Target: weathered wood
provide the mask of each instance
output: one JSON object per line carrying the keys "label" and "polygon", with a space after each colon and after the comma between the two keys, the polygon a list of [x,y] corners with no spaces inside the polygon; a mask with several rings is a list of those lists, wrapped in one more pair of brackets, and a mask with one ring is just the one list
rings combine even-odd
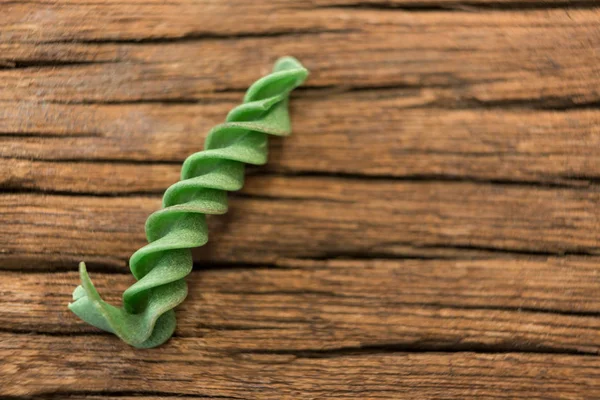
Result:
{"label": "weathered wood", "polygon": [[[600,399],[599,282],[598,278],[600,178],[598,59],[600,9],[594,0],[279,0],[275,2],[190,0],[42,0],[35,2],[0,1],[0,190],[0,398],[105,399],[213,398],[234,399],[471,399]],[[144,243],[143,222],[160,204],[160,193],[177,180],[182,159],[201,148],[206,134],[243,97],[243,90],[279,56],[296,55],[312,72],[306,86],[292,96],[293,137],[272,141],[269,165],[250,169],[245,189],[231,197],[229,214],[209,219],[211,242],[195,253],[196,267],[189,280],[190,297],[179,309],[177,334],[162,348],[139,352],[77,320],[65,307],[77,282],[76,263],[84,259],[100,291],[114,304],[131,280],[126,259]]]}
{"label": "weathered wood", "polygon": [[13,189],[71,193],[115,194],[120,193],[162,193],[172,184],[180,179],[180,166],[155,164],[140,165],[133,163],[94,162],[88,163],[31,161],[18,159],[5,159],[5,163],[0,166],[0,183],[4,188]]}
{"label": "weathered wood", "polygon": [[[192,395],[241,399],[306,399],[322,397],[351,399],[376,398],[506,398],[508,393],[512,397],[546,399],[600,397],[600,357],[545,354],[533,355],[512,354],[434,353],[353,354],[318,352],[314,355],[293,351],[281,353],[245,352],[232,353],[216,351],[207,346],[204,339],[177,339],[158,349],[142,351],[128,348],[115,339],[107,341],[105,337],[73,337],[68,340],[56,337],[0,334],[0,358],[9,362],[1,366],[0,383],[4,393],[11,395],[60,392],[64,394],[81,391],[93,394],[128,392]],[[90,353],[97,357],[96,363],[90,364]]]}
{"label": "weathered wood", "polygon": [[[207,348],[234,351],[262,349],[266,351],[336,349],[348,347],[401,346],[405,348],[434,349],[465,349],[482,348],[497,350],[585,352],[595,354],[600,351],[599,329],[600,299],[597,295],[597,260],[571,259],[462,261],[420,260],[394,261],[283,261],[280,269],[224,268],[209,270],[198,268],[189,281],[190,297],[178,310],[178,337],[202,337]],[[0,308],[8,311],[0,319],[2,329],[11,331],[62,334],[98,331],[71,316],[65,305],[69,301],[70,289],[78,283],[78,273],[27,274],[1,272],[0,278],[6,288],[0,298]],[[91,277],[104,296],[115,304],[120,304],[119,296],[132,281],[130,276],[94,273]]]}
{"label": "weathered wood", "polygon": [[[319,98],[307,92],[293,97],[294,134],[284,141],[272,140],[269,164],[259,170],[283,173],[339,173],[394,177],[431,177],[488,180],[549,182],[576,185],[588,184],[600,176],[600,144],[597,139],[600,114],[597,110],[576,110],[561,112],[516,109],[472,110],[451,110],[423,107],[424,99],[417,93],[411,95],[401,90],[389,90],[383,97],[381,92],[351,92]],[[0,185],[14,189],[90,193],[160,193],[178,179],[180,164],[186,156],[201,149],[206,134],[214,126],[224,120],[226,113],[241,99],[241,94],[223,94],[215,103],[194,105],[68,105],[24,103],[7,103],[0,108],[0,156],[8,158],[0,166]]]}
{"label": "weathered wood", "polygon": [[[594,2],[590,0],[468,0],[368,0],[364,1],[340,0],[292,0],[258,3],[251,0],[237,0],[225,2],[180,0],[166,2],[130,0],[124,4],[122,0],[105,0],[100,3],[77,0],[60,0],[56,1],[39,1],[34,13],[27,3],[7,2],[0,3],[4,14],[3,25],[4,34],[0,39],[4,43],[24,42],[89,41],[161,39],[172,39],[208,36],[236,36],[302,32],[332,31],[338,29],[374,29],[378,21],[401,20],[419,26],[420,7],[426,9],[429,18],[439,21],[460,20],[463,25],[474,23],[483,25],[481,21],[456,11],[479,11],[477,5],[493,10],[512,3],[521,6],[530,5],[534,8],[550,8],[562,5],[593,6]],[[536,19],[548,23],[547,11],[533,11],[530,16],[524,17],[525,12],[517,9],[511,13],[499,14],[498,20],[509,16],[517,22],[524,21],[532,24]],[[357,22],[364,18],[370,23],[362,26]],[[265,16],[277,14],[277,18],[271,18],[265,21]],[[575,18],[579,10],[570,10]],[[375,11],[367,10],[371,5]]]}
{"label": "weathered wood", "polygon": [[[575,189],[543,188],[451,182],[401,182],[390,180],[368,182],[352,179],[255,176],[249,178],[241,194],[231,198],[229,214],[209,218],[211,241],[198,252],[196,259],[211,262],[272,262],[282,257],[292,258],[350,256],[364,254],[378,254],[392,257],[449,247],[522,252],[564,253],[583,252],[596,254],[600,252],[598,222],[600,211],[600,193]],[[148,215],[160,207],[160,197],[92,197],[46,196],[31,194],[9,194],[0,196],[2,230],[0,239],[4,244],[0,258],[5,267],[67,266],[82,260],[114,266],[124,267],[129,256],[146,242],[142,228]]]}
{"label": "weathered wood", "polygon": [[[599,15],[598,9],[565,11],[551,10],[507,13],[491,11],[478,13],[466,12],[415,13],[317,8],[309,10],[294,10],[273,19],[296,24],[296,31],[306,34],[258,38],[191,40],[178,43],[110,43],[110,29],[107,44],[71,43],[73,39],[54,29],[65,43],[38,44],[39,38],[33,39],[36,44],[18,43],[23,34],[10,23],[5,35],[15,42],[0,48],[5,63],[32,67],[0,71],[0,101],[23,100],[65,102],[109,102],[198,100],[215,91],[243,89],[280,54],[292,54],[300,57],[312,72],[310,85],[314,87],[346,86],[355,87],[409,86],[426,89],[433,102],[457,102],[494,105],[512,102],[532,101],[551,107],[598,102],[599,96],[593,88],[598,86],[597,58],[590,49],[597,46],[600,37],[595,29]],[[214,22],[209,25],[241,27],[240,20],[256,24],[251,18],[217,18],[201,6],[194,14],[201,12]],[[186,36],[174,22],[156,25],[178,30],[175,36]],[[21,21],[24,17],[10,4],[8,15]],[[335,33],[313,33],[316,25],[325,25]],[[128,26],[139,26],[143,36],[156,37],[141,25],[128,22]],[[69,9],[76,22],[80,26],[81,16]],[[277,25],[269,25],[273,34],[278,31]],[[65,28],[79,37],[81,31]],[[99,27],[107,34],[106,25],[100,22]],[[195,28],[203,23],[192,18]],[[51,60],[48,67],[43,68],[44,60]],[[132,10],[123,9],[132,19]],[[41,35],[46,30],[36,29],[36,34]],[[177,11],[186,16],[184,9]]]}

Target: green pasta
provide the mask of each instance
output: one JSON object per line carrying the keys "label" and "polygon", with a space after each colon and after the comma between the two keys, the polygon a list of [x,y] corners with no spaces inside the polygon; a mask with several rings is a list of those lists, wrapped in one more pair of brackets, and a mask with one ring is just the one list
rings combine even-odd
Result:
{"label": "green pasta", "polygon": [[191,272],[193,264],[190,249],[203,245],[209,240],[205,214],[224,214],[227,210],[227,191],[241,190],[244,180],[244,164],[262,165],[266,163],[268,135],[287,136],[291,131],[288,109],[289,93],[306,79],[308,71],[293,57],[283,57],[276,62],[273,72],[255,82],[246,92],[243,103],[232,110],[226,118],[226,122],[213,128],[205,141],[204,150],[188,157],[182,166],[181,180],[167,189],[163,198],[163,208],[148,217],[145,228],[148,244],[133,254],[129,262],[131,271],[137,281],[123,293],[123,308],[115,307],[103,301],[91,281],[83,262],[79,265],[81,282],[73,294],[73,302],[69,304],[70,310],[87,323],[114,334],[130,345],[139,348],[150,348],[160,345],[170,338],[176,327],[175,309],[187,296],[187,285],[184,278]]}

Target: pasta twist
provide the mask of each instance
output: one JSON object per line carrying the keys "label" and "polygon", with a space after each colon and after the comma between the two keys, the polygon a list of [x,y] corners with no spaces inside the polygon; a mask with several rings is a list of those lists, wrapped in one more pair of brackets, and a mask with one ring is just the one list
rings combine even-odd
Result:
{"label": "pasta twist", "polygon": [[83,262],[79,265],[81,284],[75,290],[69,307],[78,317],[92,325],[115,334],[130,345],[140,348],[149,348],[157,346],[169,339],[175,330],[176,322],[174,308],[184,300],[187,294],[187,285],[184,279],[192,270],[193,263],[190,249],[203,245],[209,240],[205,214],[224,214],[227,210],[227,191],[241,190],[244,180],[244,164],[263,165],[267,160],[267,135],[287,136],[291,130],[288,109],[288,98],[291,91],[306,79],[308,71],[293,57],[284,57],[277,61],[271,74],[256,81],[245,94],[244,103],[236,107],[228,114],[226,122],[213,128],[206,139],[204,150],[188,157],[182,166],[181,180],[167,189],[163,198],[163,208],[150,215],[146,222],[145,230],[149,244],[135,252],[131,257],[129,263],[131,271],[137,281],[123,293],[123,309],[113,306],[103,301],[91,281]]}

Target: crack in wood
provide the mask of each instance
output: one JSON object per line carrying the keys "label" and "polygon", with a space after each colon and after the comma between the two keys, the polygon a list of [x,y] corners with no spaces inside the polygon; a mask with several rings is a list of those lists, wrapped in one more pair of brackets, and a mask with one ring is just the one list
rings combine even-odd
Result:
{"label": "crack in wood", "polygon": [[446,344],[432,343],[425,340],[410,344],[400,343],[393,343],[373,345],[365,345],[350,347],[343,347],[328,349],[302,350],[290,349],[259,349],[232,351],[234,355],[254,354],[273,355],[289,355],[298,358],[333,358],[355,356],[365,356],[377,354],[412,353],[460,353],[465,352],[483,354],[509,354],[513,353],[534,354],[555,354],[585,356],[597,356],[597,352],[576,351],[569,349],[562,349],[528,343],[509,342],[495,345],[479,345],[460,343],[450,343]]}
{"label": "crack in wood", "polygon": [[156,397],[157,399],[169,397],[185,399],[201,399],[236,400],[248,400],[244,397],[240,397],[200,394],[188,394],[176,392],[156,391],[150,391],[142,390],[138,391],[124,390],[119,391],[109,390],[104,391],[74,390],[69,391],[56,391],[39,393],[34,396],[2,396],[2,400],[30,400],[34,399],[45,400],[63,400],[74,396],[107,398],[126,397],[136,398],[141,397]]}
{"label": "crack in wood", "polygon": [[[329,34],[344,34],[358,32],[360,31],[356,29],[295,29],[291,30],[279,30],[267,32],[242,32],[230,34],[222,34],[211,32],[194,32],[185,34],[180,36],[166,37],[112,38],[96,38],[88,39],[74,38],[40,41],[34,42],[37,44],[92,44],[96,45],[107,44],[129,44],[134,45],[157,44],[166,44],[192,42],[211,40],[235,40],[287,37]],[[20,43],[29,43],[21,41]]]}
{"label": "crack in wood", "polygon": [[136,197],[138,198],[143,197],[153,197],[162,196],[165,190],[147,191],[117,192],[85,192],[57,190],[48,190],[35,188],[31,188],[11,185],[11,181],[0,183],[0,189],[2,190],[2,194],[35,194],[56,196],[79,197],[119,198]]}
{"label": "crack in wood", "polygon": [[[65,162],[83,164],[91,164],[106,163],[122,165],[174,165],[179,166],[183,163],[183,159],[164,160],[140,159],[129,159],[97,158],[89,159],[91,158],[76,158],[67,157],[65,158],[39,158],[35,161],[42,161],[45,163],[63,163]],[[22,157],[14,156],[8,157],[0,156],[0,159],[9,160],[33,160],[29,157]],[[66,137],[67,140],[70,137]]]}
{"label": "crack in wood", "polygon": [[[463,343],[461,339],[457,341],[447,343],[431,340],[424,339],[409,343],[364,344],[365,345],[318,349],[295,349],[291,348],[277,349],[256,348],[245,350],[226,350],[225,352],[231,356],[256,355],[289,355],[298,358],[333,358],[382,354],[407,353],[453,353],[508,354],[516,353],[523,354],[553,354],[587,356],[597,356],[600,351],[590,351],[576,350],[568,348],[537,344],[530,340],[522,342],[513,340],[495,344],[473,343]],[[54,337],[74,337],[105,336],[109,337],[108,333],[100,331],[78,332],[65,332],[11,329],[0,328],[0,333],[19,335],[32,335]],[[278,330],[276,327],[247,327],[232,325],[231,329],[227,324],[205,328],[226,331]],[[176,334],[174,338],[199,338],[194,336]],[[202,325],[199,329],[205,329]]]}
{"label": "crack in wood", "polygon": [[[66,132],[62,133],[58,132],[50,132],[46,131],[42,132],[19,132],[1,131],[0,129],[0,138],[27,138],[60,139],[83,138],[97,138],[103,136],[99,133],[97,134],[86,132]],[[1,159],[6,157],[0,157]]]}
{"label": "crack in wood", "polygon": [[47,59],[29,60],[20,60],[11,59],[7,60],[2,60],[0,70],[15,70],[19,69],[44,68],[68,68],[82,66],[105,64],[116,64],[116,61],[82,61],[60,60]]}
{"label": "crack in wood", "polygon": [[549,2],[545,1],[525,1],[519,0],[498,2],[493,0],[487,2],[475,1],[458,1],[451,3],[429,0],[409,2],[395,1],[389,1],[349,1],[346,3],[326,5],[314,5],[318,9],[345,9],[410,12],[420,13],[435,12],[474,12],[486,10],[487,11],[522,11],[531,10],[576,9],[582,9],[586,10],[599,8],[597,0],[566,0]]}
{"label": "crack in wood", "polygon": [[[434,100],[425,106],[443,109],[501,109],[506,110],[515,109],[545,111],[551,111],[562,112],[574,110],[595,110],[600,109],[600,101],[591,101],[585,102],[576,101],[571,97],[559,97],[548,96],[539,98],[519,99],[489,100],[483,100],[472,97],[470,98],[457,99],[450,107],[448,99]],[[422,104],[416,107],[424,107]]]}

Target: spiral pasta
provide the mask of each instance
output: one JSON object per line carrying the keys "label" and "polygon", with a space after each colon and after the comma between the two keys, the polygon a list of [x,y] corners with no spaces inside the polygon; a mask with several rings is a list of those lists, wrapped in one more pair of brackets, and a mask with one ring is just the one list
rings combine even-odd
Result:
{"label": "spiral pasta", "polygon": [[308,71],[293,57],[283,57],[276,62],[273,72],[255,82],[245,94],[244,103],[236,107],[228,114],[226,122],[213,128],[207,137],[203,151],[191,155],[184,161],[180,181],[168,188],[163,197],[163,208],[150,215],[146,222],[145,230],[149,244],[136,251],[130,258],[130,269],[137,281],[123,293],[123,308],[115,307],[103,301],[91,281],[83,262],[79,265],[81,284],[75,290],[69,307],[79,318],[96,327],[113,333],[132,346],[140,348],[149,348],[157,346],[169,339],[175,330],[176,322],[174,308],[184,300],[187,294],[187,285],[184,279],[192,270],[193,263],[190,249],[203,245],[209,240],[205,214],[224,214],[227,210],[227,191],[241,190],[244,180],[244,164],[263,165],[267,160],[267,135],[287,136],[291,130],[288,111],[288,98],[291,91],[306,79]]}

